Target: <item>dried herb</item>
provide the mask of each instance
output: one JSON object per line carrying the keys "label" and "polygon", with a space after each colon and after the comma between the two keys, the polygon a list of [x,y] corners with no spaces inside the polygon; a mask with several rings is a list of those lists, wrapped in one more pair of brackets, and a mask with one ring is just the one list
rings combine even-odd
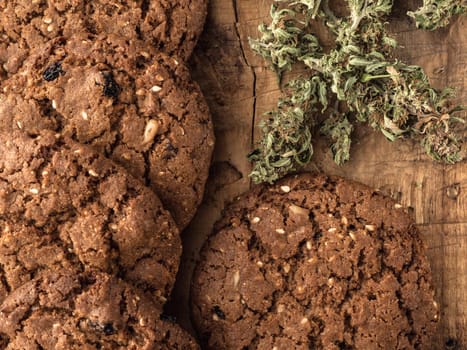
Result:
{"label": "dried herb", "polygon": [[301,166],[308,164],[313,154],[312,139],[313,118],[311,113],[318,104],[327,108],[327,95],[326,86],[317,76],[310,79],[299,79],[291,81],[286,87],[286,96],[280,99],[277,106],[277,110],[269,112],[264,120],[259,125],[265,137],[259,143],[259,148],[249,155],[249,159],[255,163],[251,176],[255,182],[261,182],[266,178],[270,181],[274,181],[296,169],[296,165]]}
{"label": "dried herb", "polygon": [[178,147],[177,149],[169,140],[168,142],[165,146],[164,153],[162,157],[164,160],[168,160],[173,158],[177,155],[178,151]]}
{"label": "dried herb", "polygon": [[[305,30],[308,23],[307,16],[300,20],[300,13],[288,8],[278,10],[278,5],[272,4],[270,13],[272,20],[271,25],[260,24],[259,31],[263,34],[260,39],[250,39],[249,42],[252,49],[258,53],[270,63],[273,70],[281,77],[282,73],[287,70],[291,70],[293,63],[297,62],[300,57],[306,56],[310,53],[316,53],[322,50],[317,37]],[[311,18],[314,18],[319,5],[310,0],[314,4],[310,5]],[[298,5],[298,1],[293,3]]]}
{"label": "dried herb", "polygon": [[114,79],[112,72],[103,72],[104,83],[103,88],[103,92],[105,96],[112,97],[116,99],[117,99],[120,92],[120,88],[117,83]]}
{"label": "dried herb", "polygon": [[[351,135],[354,127],[351,121],[364,122],[383,133],[385,137],[392,141],[408,136],[419,139],[423,148],[434,159],[452,163],[460,160],[460,139],[455,133],[455,124],[464,122],[461,113],[465,108],[460,106],[451,108],[452,89],[436,90],[430,84],[428,78],[421,67],[409,65],[392,58],[391,53],[398,43],[386,33],[385,21],[392,8],[392,0],[348,0],[349,16],[337,18],[327,5],[327,1],[299,1],[280,1],[287,6],[284,10],[273,5],[271,13],[273,20],[270,26],[261,25],[260,30],[263,34],[260,39],[250,41],[253,50],[265,58],[279,75],[285,70],[291,69],[295,63],[301,62],[309,68],[309,76],[294,80],[286,86],[275,110],[268,113],[260,125],[263,135],[256,148],[248,158],[255,163],[251,176],[255,182],[272,182],[308,163],[313,155],[312,135],[317,124],[317,112],[327,116],[319,127],[320,132],[330,138],[335,162],[341,164],[350,158]],[[310,34],[310,22],[316,19],[324,20],[335,39],[335,45],[324,54],[316,36]],[[328,100],[335,100],[337,105],[344,104],[343,112],[328,104]],[[306,34],[308,39],[301,41]]]}
{"label": "dried herb", "polygon": [[331,147],[336,164],[341,165],[350,159],[351,134],[353,130],[353,125],[349,122],[348,117],[345,113],[341,113],[335,112],[328,118],[324,121],[322,126],[320,130],[322,134],[326,135],[331,139],[333,143]]}
{"label": "dried herb", "polygon": [[114,334],[117,332],[111,323],[108,323],[102,324],[98,322],[94,322],[90,320],[87,320],[88,325],[89,327],[97,330],[104,333],[105,335],[109,336]]}
{"label": "dried herb", "polygon": [[410,17],[414,18],[417,28],[429,30],[435,30],[449,24],[451,17],[455,15],[467,13],[467,2],[464,0],[424,0],[422,6],[414,12],[411,11],[407,13]]}
{"label": "dried herb", "polygon": [[49,82],[57,79],[60,75],[64,73],[61,66],[61,62],[54,62],[44,70],[43,75],[43,79]]}

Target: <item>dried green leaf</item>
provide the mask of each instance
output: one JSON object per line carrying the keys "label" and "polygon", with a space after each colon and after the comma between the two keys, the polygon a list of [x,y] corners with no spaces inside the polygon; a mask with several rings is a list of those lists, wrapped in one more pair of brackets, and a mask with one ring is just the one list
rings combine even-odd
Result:
{"label": "dried green leaf", "polygon": [[410,11],[407,13],[410,17],[414,18],[417,28],[428,30],[436,30],[449,24],[451,17],[455,15],[467,13],[467,1],[463,0],[424,0],[422,6],[414,12]]}
{"label": "dried green leaf", "polygon": [[331,149],[333,153],[334,160],[336,164],[341,165],[350,159],[351,135],[353,129],[353,125],[349,121],[346,114],[340,114],[336,112],[325,120],[320,130],[322,134],[328,136],[333,142],[331,146]]}

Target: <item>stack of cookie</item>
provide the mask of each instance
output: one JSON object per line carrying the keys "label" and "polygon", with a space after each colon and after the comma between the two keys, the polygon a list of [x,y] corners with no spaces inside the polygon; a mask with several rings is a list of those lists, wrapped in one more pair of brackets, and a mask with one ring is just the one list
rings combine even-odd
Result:
{"label": "stack of cookie", "polygon": [[313,349],[432,349],[431,338],[435,331],[439,313],[431,281],[431,272],[419,234],[412,221],[401,205],[366,186],[339,178],[301,174],[284,179],[272,186],[259,186],[239,198],[227,208],[204,247],[194,275],[191,294],[193,320],[206,349],[266,350]]}
{"label": "stack of cookie", "polygon": [[195,341],[175,324],[163,319],[162,307],[169,296],[175,280],[181,253],[180,231],[190,222],[202,198],[214,142],[212,126],[206,102],[184,63],[191,53],[203,26],[206,10],[206,0],[67,1],[34,0],[1,2],[0,7],[0,229],[0,349],[197,349]]}

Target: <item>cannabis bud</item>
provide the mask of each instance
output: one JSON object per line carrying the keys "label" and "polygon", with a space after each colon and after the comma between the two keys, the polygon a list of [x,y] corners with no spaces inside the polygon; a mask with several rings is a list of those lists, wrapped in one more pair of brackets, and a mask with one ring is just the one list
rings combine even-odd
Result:
{"label": "cannabis bud", "polygon": [[415,19],[416,26],[419,28],[429,30],[435,30],[448,25],[452,16],[460,14],[467,13],[467,1],[451,0],[424,0],[422,5],[416,12],[408,12],[409,16]]}
{"label": "cannabis bud", "polygon": [[[351,136],[356,122],[367,123],[391,141],[408,136],[419,139],[426,153],[434,159],[451,163],[461,160],[460,149],[461,140],[455,133],[455,124],[464,123],[462,106],[452,107],[453,90],[449,89],[439,90],[432,87],[423,69],[391,58],[391,53],[398,43],[385,32],[385,17],[392,11],[392,0],[348,0],[349,16],[339,18],[331,11],[326,0],[311,0],[293,1],[279,0],[283,8],[273,4],[271,10],[272,23],[268,26],[263,24],[259,29],[262,34],[260,39],[249,39],[252,49],[267,60],[278,76],[299,62],[308,67],[307,76],[301,77],[287,84],[275,110],[267,113],[260,125],[263,135],[256,148],[248,157],[255,165],[250,175],[255,182],[272,182],[308,163],[313,156],[312,137],[315,127],[332,141],[331,148],[336,163],[341,164],[350,159]],[[311,22],[322,18],[334,37],[335,43],[331,50],[324,52],[318,38],[311,32]],[[324,121],[318,122],[318,116],[324,117]]]}

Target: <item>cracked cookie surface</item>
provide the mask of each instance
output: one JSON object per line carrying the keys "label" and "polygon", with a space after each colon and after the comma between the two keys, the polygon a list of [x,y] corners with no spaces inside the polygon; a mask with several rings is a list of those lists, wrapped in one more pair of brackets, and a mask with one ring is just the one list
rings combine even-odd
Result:
{"label": "cracked cookie surface", "polygon": [[76,274],[72,271],[65,270],[47,274],[30,281],[7,298],[0,307],[0,337],[3,341],[5,349],[12,350],[26,349],[31,350],[49,350],[58,349],[77,350],[81,349],[136,350],[156,349],[161,350],[193,350],[200,349],[191,336],[175,324],[160,319],[159,309],[135,289],[117,278],[103,273]]}
{"label": "cracked cookie surface", "polygon": [[202,31],[207,11],[207,0],[158,0],[154,1],[142,0],[131,1],[119,0],[96,0],[92,1],[76,0],[12,0],[0,2],[0,71],[3,76],[14,74],[19,68],[32,50],[55,38],[60,37],[72,38],[78,32],[85,31],[92,35],[107,34],[117,36],[129,41],[137,39],[145,41],[149,45],[160,51],[177,56],[184,60],[188,59]]}
{"label": "cracked cookie surface", "polygon": [[431,349],[430,338],[433,334],[438,320],[438,308],[431,283],[431,272],[420,237],[410,218],[398,204],[365,186],[338,178],[303,174],[281,180],[272,186],[259,186],[242,196],[228,207],[203,248],[192,282],[191,299],[193,320],[201,340],[210,349],[257,349],[261,350],[314,349]]}
{"label": "cracked cookie surface", "polygon": [[0,188],[0,262],[0,297],[3,297],[23,283],[49,268],[75,266],[81,270],[97,270],[115,274],[144,290],[161,305],[168,298],[174,283],[181,253],[181,243],[177,227],[170,215],[163,207],[154,193],[116,164],[95,152],[87,146],[75,143],[46,129],[34,135],[0,133]]}
{"label": "cracked cookie surface", "polygon": [[89,144],[124,167],[137,178],[142,178],[158,195],[167,210],[171,212],[176,222],[182,229],[189,223],[202,199],[214,144],[213,129],[207,105],[197,84],[192,81],[187,66],[166,55],[147,50],[147,46],[141,41],[128,42],[123,38],[104,36],[94,42],[85,33],[76,33],[73,39],[59,38],[51,41],[34,51],[18,73],[4,82],[3,95],[0,95],[0,115],[2,119],[2,128],[20,129],[27,132],[35,132],[42,128],[51,129],[84,144]]}

